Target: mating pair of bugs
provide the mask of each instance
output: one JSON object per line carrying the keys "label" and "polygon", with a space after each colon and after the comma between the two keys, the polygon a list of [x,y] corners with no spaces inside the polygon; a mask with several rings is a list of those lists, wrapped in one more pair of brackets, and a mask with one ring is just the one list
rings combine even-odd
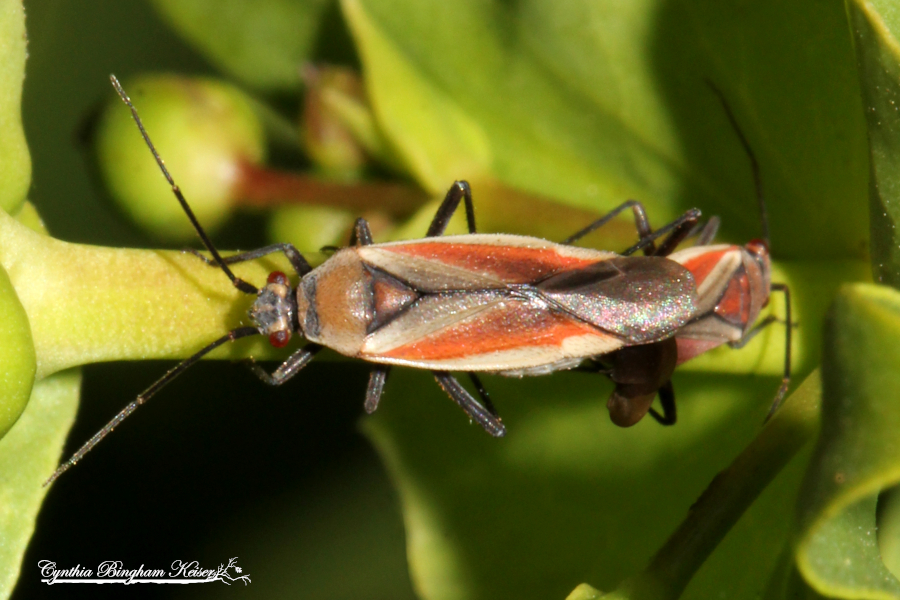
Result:
{"label": "mating pair of bugs", "polygon": [[[308,341],[271,373],[252,363],[251,369],[266,383],[278,386],[294,376],[324,347],[374,363],[366,392],[365,409],[371,414],[377,407],[390,369],[395,365],[431,370],[442,389],[476,422],[495,437],[507,432],[476,372],[515,376],[540,375],[573,367],[605,374],[616,384],[607,404],[613,423],[630,427],[649,413],[662,424],[673,424],[677,418],[671,378],[676,365],[723,344],[740,347],[775,317],[754,325],[772,290],[784,291],[786,303],[786,349],[784,377],[771,410],[775,410],[787,391],[790,373],[791,304],[787,286],[771,283],[765,209],[758,191],[765,238],[744,245],[710,245],[719,225],[715,218],[700,227],[700,211],[695,209],[653,232],[641,203],[631,200],[560,243],[519,235],[477,233],[471,191],[466,181],[453,183],[423,239],[374,245],[367,221],[358,218],[348,247],[339,250],[314,270],[292,244],[278,244],[223,258],[206,234],[161,160],[128,96],[113,75],[112,84],[131,112],[162,172],[212,258],[199,257],[223,271],[237,289],[257,297],[248,314],[253,325],[234,329],[174,367],[133,401],[54,473],[48,484],[76,463],[119,423],[176,376],[218,346],[246,336],[267,335],[273,347],[284,347],[296,332]],[[631,208],[640,240],[621,254],[576,247],[571,244]],[[284,273],[272,272],[262,289],[236,277],[228,265],[283,252],[300,279],[295,288]],[[469,235],[441,236],[461,201],[464,205]],[[726,103],[722,103],[750,158],[759,191],[758,166]],[[466,372],[481,400],[476,399],[450,372]],[[695,246],[676,252],[677,246],[696,235]],[[663,412],[650,408],[657,394]]]}

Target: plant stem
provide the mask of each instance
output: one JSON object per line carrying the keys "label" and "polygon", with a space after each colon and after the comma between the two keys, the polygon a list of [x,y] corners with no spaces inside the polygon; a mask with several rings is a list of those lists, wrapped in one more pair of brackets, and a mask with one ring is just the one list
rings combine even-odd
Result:
{"label": "plant stem", "polygon": [[413,186],[399,183],[364,181],[347,183],[321,180],[307,175],[275,170],[245,162],[240,165],[240,176],[236,196],[245,206],[266,207],[282,204],[305,204],[350,209],[358,212],[365,210],[380,210],[396,216],[407,216],[428,200],[428,194]]}
{"label": "plant stem", "polygon": [[729,467],[717,475],[690,510],[687,517],[657,553],[646,570],[639,575],[625,581],[613,595],[630,598],[676,599],[680,596],[696,572],[749,507],[781,470],[818,431],[821,399],[821,386],[819,371],[814,371]]}

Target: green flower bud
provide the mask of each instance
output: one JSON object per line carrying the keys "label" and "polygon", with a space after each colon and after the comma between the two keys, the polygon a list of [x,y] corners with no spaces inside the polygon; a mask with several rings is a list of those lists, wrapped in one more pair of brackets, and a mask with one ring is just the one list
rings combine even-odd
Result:
{"label": "green flower bud", "polygon": [[[244,164],[259,164],[264,160],[265,146],[263,126],[243,93],[234,87],[214,80],[155,74],[142,76],[125,83],[124,88],[134,101],[149,134],[175,181],[179,185],[201,223],[210,231],[227,219],[235,202]],[[160,237],[171,240],[193,239],[195,233],[168,188],[160,182],[161,175],[131,117],[118,98],[112,97],[103,113],[98,127],[96,148],[100,170],[113,196],[134,220]]]}

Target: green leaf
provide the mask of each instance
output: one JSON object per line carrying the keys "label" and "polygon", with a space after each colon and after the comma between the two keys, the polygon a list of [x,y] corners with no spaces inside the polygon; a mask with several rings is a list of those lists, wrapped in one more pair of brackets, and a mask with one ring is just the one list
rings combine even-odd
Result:
{"label": "green leaf", "polygon": [[896,485],[900,479],[900,406],[897,402],[900,390],[900,293],[887,287],[858,284],[844,288],[837,298],[828,319],[823,367],[823,390],[822,430],[801,494],[801,510],[797,533],[797,561],[800,571],[813,587],[824,595],[854,598],[900,598],[900,583],[882,563],[876,535],[876,505],[878,492]]}
{"label": "green leaf", "polygon": [[900,31],[900,17],[894,3],[881,1],[848,0],[847,7],[859,68],[859,78],[865,109],[869,142],[870,166],[869,198],[870,208],[872,265],[876,279],[900,288],[900,174],[900,116],[896,107],[900,99],[900,45],[894,32]]}
{"label": "green leaf", "polygon": [[345,14],[352,26],[366,65],[366,80],[371,104],[383,131],[396,146],[398,154],[405,159],[409,171],[424,188],[436,194],[444,192],[455,179],[477,180],[483,177],[491,159],[485,133],[473,119],[462,111],[459,106],[412,64],[386,35],[370,19],[359,2],[350,0],[344,2]]}
{"label": "green leaf", "polygon": [[301,85],[300,68],[310,58],[321,31],[323,17],[333,5],[332,0],[260,0],[250,3],[239,0],[154,0],[153,4],[183,36],[192,42],[216,65],[252,86],[270,90],[295,90]]}
{"label": "green leaf", "polygon": [[[496,181],[578,206],[605,210],[632,196],[644,201],[656,222],[694,205],[723,218],[724,238],[743,242],[761,234],[749,160],[709,83],[722,92],[759,162],[776,255],[805,259],[779,265],[772,280],[791,284],[798,328],[793,356],[795,378],[801,378],[820,362],[821,317],[841,282],[868,278],[868,264],[835,259],[864,257],[867,238],[865,132],[845,15],[839,5],[765,2],[741,5],[644,1],[616,7],[589,2],[525,2],[385,3],[372,0],[343,0],[344,11],[359,46],[374,113],[419,182],[430,190],[452,178],[472,178],[481,209],[495,214],[520,212],[519,204],[492,205]],[[406,377],[390,385],[406,389],[415,399],[398,398],[400,417],[378,417],[366,428],[387,461],[403,499],[413,580],[425,598],[589,596],[638,574],[709,481],[753,437],[771,392],[759,387],[752,403],[745,378],[682,375],[675,381],[684,410],[723,410],[734,419],[680,415],[677,435],[646,422],[627,432],[608,426],[603,403],[609,387],[563,374],[542,381],[488,383],[511,432],[505,441],[452,439],[418,406],[447,399]],[[757,598],[792,557],[785,549],[809,449],[800,453],[771,485],[757,483],[758,501],[726,507],[736,518],[750,506],[685,590],[689,597]],[[681,369],[777,374],[783,366],[783,327],[775,324],[738,354],[724,347]],[[550,208],[526,215],[533,221],[552,220],[557,215]],[[509,459],[521,447],[530,447],[529,462]],[[677,594],[681,588],[666,583],[665,595]],[[779,297],[771,303],[779,315],[783,304]],[[685,561],[707,558],[694,550]],[[685,570],[688,580],[700,563]]]}
{"label": "green leaf", "polygon": [[21,118],[21,97],[25,63],[27,41],[24,24],[24,12],[21,0],[1,0],[0,5],[0,40],[4,40],[0,47],[0,209],[13,212],[24,203],[31,178],[31,163],[24,135]]}
{"label": "green leaf", "polygon": [[[412,580],[424,598],[565,597],[579,581],[609,591],[628,575],[640,572],[709,483],[755,435],[771,401],[774,381],[735,376],[679,375],[674,382],[680,400],[678,426],[664,429],[648,419],[627,430],[610,424],[604,401],[611,389],[605,379],[589,374],[569,373],[520,381],[496,377],[484,378],[511,432],[502,442],[488,437],[477,426],[463,427],[464,417],[427,375],[400,370],[393,375],[379,414],[363,422],[397,483],[403,505]],[[774,495],[742,530],[735,544],[777,550],[784,542],[783,528],[759,530],[755,523],[787,522],[798,476],[794,476],[773,490]],[[765,579],[735,584],[715,572],[708,575],[728,597],[749,598],[762,591]]]}
{"label": "green leaf", "polygon": [[[725,231],[741,241],[760,234],[749,161],[708,82],[723,92],[760,163],[763,183],[769,202],[773,247],[780,257],[862,257],[867,236],[865,133],[845,15],[836,4],[757,2],[737,7],[714,2],[670,2],[643,0],[626,5],[589,2],[451,2],[344,0],[344,12],[358,44],[373,106],[387,133],[412,164],[473,165],[450,173],[437,168],[411,171],[428,190],[438,186],[434,177],[444,172],[443,189],[454,178],[496,178],[506,184],[584,207],[608,209],[631,197],[645,202],[657,223],[695,205],[722,217]],[[554,218],[550,208],[534,220]],[[480,195],[479,206],[493,201]]]}
{"label": "green leaf", "polygon": [[56,467],[69,429],[74,421],[80,391],[81,379],[79,370],[70,370],[44,379],[35,386],[26,410],[9,433],[0,440],[0,536],[3,542],[0,546],[0,598],[8,598],[12,592],[20,570],[22,558],[35,527],[38,511],[48,488],[41,486]]}

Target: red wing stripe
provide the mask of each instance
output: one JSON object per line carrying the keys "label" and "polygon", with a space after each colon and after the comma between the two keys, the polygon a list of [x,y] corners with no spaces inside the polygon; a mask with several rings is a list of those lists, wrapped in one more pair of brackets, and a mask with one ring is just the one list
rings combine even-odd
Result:
{"label": "red wing stripe", "polygon": [[562,349],[567,339],[589,335],[596,337],[598,343],[621,344],[615,337],[604,334],[594,327],[559,314],[552,313],[544,308],[521,302],[505,302],[464,321],[383,353],[382,357],[414,362],[425,361],[429,362],[465,358],[518,349],[538,348]]}
{"label": "red wing stripe", "polygon": [[562,255],[551,248],[536,248],[479,244],[458,244],[442,242],[423,242],[384,247],[385,249],[400,254],[422,258],[460,267],[483,274],[488,274],[509,283],[532,283],[560,271],[583,267],[598,261],[594,259]]}

